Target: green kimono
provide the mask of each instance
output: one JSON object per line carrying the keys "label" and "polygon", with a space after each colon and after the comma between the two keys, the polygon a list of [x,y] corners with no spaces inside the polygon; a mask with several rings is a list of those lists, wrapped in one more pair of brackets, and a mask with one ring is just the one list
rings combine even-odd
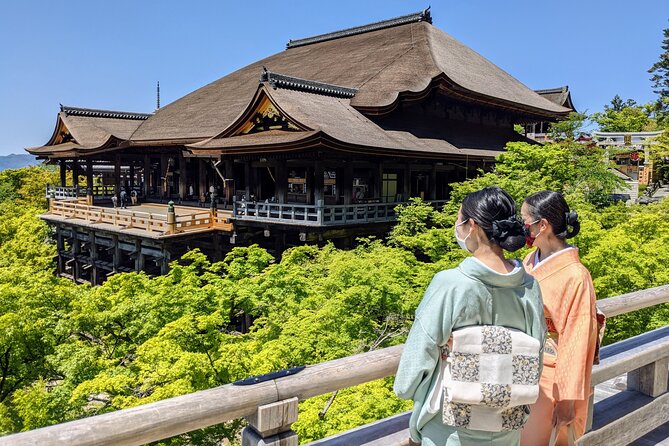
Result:
{"label": "green kimono", "polygon": [[441,391],[434,388],[438,372],[440,349],[448,340],[453,330],[465,326],[485,324],[500,325],[521,330],[539,340],[543,346],[545,329],[543,305],[538,284],[522,267],[518,260],[516,268],[511,273],[501,274],[494,271],[474,257],[468,257],[456,268],[439,272],[432,280],[416,312],[414,324],[408,336],[395,379],[394,390],[399,397],[414,400],[414,409],[410,419],[410,432],[413,440],[425,446],[490,445],[511,445],[520,443],[520,431],[500,432],[477,431],[443,425],[441,410],[436,413],[428,412],[428,402],[433,391]]}

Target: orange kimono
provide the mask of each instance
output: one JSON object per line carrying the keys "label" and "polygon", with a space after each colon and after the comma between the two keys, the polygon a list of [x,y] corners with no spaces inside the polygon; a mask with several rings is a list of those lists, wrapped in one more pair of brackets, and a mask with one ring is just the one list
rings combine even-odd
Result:
{"label": "orange kimono", "polygon": [[[527,272],[536,278],[541,289],[548,332],[541,379],[539,400],[531,408],[530,417],[522,432],[521,446],[543,446],[548,445],[552,428],[552,418],[554,403],[559,400],[575,400],[575,419],[572,425],[577,439],[584,434],[587,420],[588,401],[592,392],[591,383],[591,373],[596,344],[597,329],[594,288],[590,274],[580,261],[577,248],[569,247],[550,256],[537,265],[536,251],[530,252],[523,262]],[[564,426],[559,433],[557,445],[568,445],[567,430]]]}

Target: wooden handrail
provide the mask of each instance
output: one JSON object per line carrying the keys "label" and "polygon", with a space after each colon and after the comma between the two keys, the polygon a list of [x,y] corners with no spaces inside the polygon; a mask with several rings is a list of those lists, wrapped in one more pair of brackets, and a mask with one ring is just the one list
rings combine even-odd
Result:
{"label": "wooden handrail", "polygon": [[649,307],[662,303],[669,302],[669,284],[657,287],[633,292],[605,299],[600,300],[597,304],[600,310],[605,313],[607,317],[611,317]]}
{"label": "wooden handrail", "polygon": [[[296,397],[301,400],[393,375],[396,371],[403,347],[396,346],[309,366],[298,374],[249,386],[237,386],[230,384],[131,408],[21,433],[0,438],[0,446],[55,445],[83,446],[88,445],[139,445],[159,440],[253,414],[259,406]],[[669,356],[669,341],[660,338],[648,344],[639,346],[639,350],[623,357],[621,361],[608,361],[605,357],[593,373],[593,383],[599,383],[625,372],[635,370],[660,358]],[[663,286],[598,301],[598,305],[609,316],[648,307],[669,301],[669,286]]]}

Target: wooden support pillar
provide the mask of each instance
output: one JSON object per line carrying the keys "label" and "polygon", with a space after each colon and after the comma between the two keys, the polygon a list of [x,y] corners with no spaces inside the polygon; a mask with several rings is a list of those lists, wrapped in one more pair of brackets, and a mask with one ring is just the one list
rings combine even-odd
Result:
{"label": "wooden support pillar", "polygon": [[81,243],[78,237],[77,231],[72,228],[72,245],[71,252],[73,259],[73,278],[75,282],[78,282],[80,278],[81,266],[79,261],[77,258],[81,251]]}
{"label": "wooden support pillar", "polygon": [[203,203],[201,198],[204,194],[205,197],[207,192],[206,173],[206,169],[205,160],[201,159],[198,159],[198,191],[197,191],[200,198],[200,202]]}
{"label": "wooden support pillar", "polygon": [[353,196],[353,167],[351,163],[347,162],[343,169],[343,173],[341,181],[341,185],[338,186],[342,188],[343,194],[343,204],[347,205],[351,203]]}
{"label": "wooden support pillar", "polygon": [[121,264],[121,253],[118,236],[116,235],[112,235],[113,249],[113,271],[114,273],[118,272],[119,268]]}
{"label": "wooden support pillar", "polygon": [[313,174],[314,181],[313,185],[314,195],[314,203],[324,202],[324,170],[323,161],[317,160],[314,165]]}
{"label": "wooden support pillar", "polygon": [[[259,200],[260,185],[258,179],[258,168],[253,167],[249,162],[250,170],[250,194],[254,196],[255,200]],[[247,199],[249,198],[247,195]]]}
{"label": "wooden support pillar", "polygon": [[60,186],[65,188],[66,184],[66,176],[67,168],[65,160],[61,160],[59,161],[60,171]]}
{"label": "wooden support pillar", "polygon": [[224,203],[226,207],[231,204],[234,200],[235,194],[235,183],[233,179],[234,177],[234,163],[233,159],[224,159],[224,166],[225,171],[224,176],[226,180],[223,186]]}
{"label": "wooden support pillar", "polygon": [[169,268],[170,254],[165,247],[162,251],[161,264],[161,275],[165,275],[169,272]]}
{"label": "wooden support pillar", "polygon": [[135,260],[135,271],[138,273],[144,270],[145,266],[145,257],[141,249],[141,240],[137,239],[136,241],[135,239],[135,251],[136,255]]}
{"label": "wooden support pillar", "polygon": [[169,158],[167,154],[161,154],[160,158],[159,173],[159,194],[158,194],[161,198],[167,196],[169,192],[168,179],[167,175],[168,161]]}
{"label": "wooden support pillar", "polygon": [[436,200],[436,177],[437,179],[436,170],[436,165],[433,165],[430,171],[429,178],[429,188],[428,197],[426,197],[430,200]]}
{"label": "wooden support pillar", "polygon": [[307,166],[305,173],[306,203],[309,204],[315,204],[314,197],[314,166]]}
{"label": "wooden support pillar", "polygon": [[117,195],[117,198],[120,192],[121,188],[121,163],[120,156],[118,153],[115,157],[114,172],[114,185],[115,195]]}
{"label": "wooden support pillar", "polygon": [[403,184],[402,195],[403,193],[402,201],[406,202],[410,198],[411,192],[411,173],[410,164],[405,164],[403,172]]}
{"label": "wooden support pillar", "polygon": [[65,250],[64,240],[61,226],[59,224],[56,228],[57,252],[58,252],[57,267],[57,274],[59,275],[64,272],[64,261],[63,254]]}
{"label": "wooden support pillar", "polygon": [[374,178],[375,192],[374,197],[379,197],[383,202],[383,163],[379,160],[378,166],[374,172]]}
{"label": "wooden support pillar", "polygon": [[179,165],[179,196],[182,200],[186,198],[188,194],[188,189],[187,166],[187,159],[180,155],[178,159]]}
{"label": "wooden support pillar", "polygon": [[242,446],[298,446],[298,436],[291,428],[292,423],[296,422],[298,417],[298,397],[297,397],[257,407],[257,412],[250,416],[246,417],[249,424],[242,432]]}
{"label": "wooden support pillar", "polygon": [[[134,160],[131,160],[129,166],[129,179],[131,191],[133,189],[136,184],[135,173],[135,165]],[[128,191],[129,195],[130,191]]]}
{"label": "wooden support pillar", "polygon": [[94,188],[93,179],[93,159],[86,159],[86,179],[87,195],[87,199],[88,205],[93,205],[93,186]]}
{"label": "wooden support pillar", "polygon": [[287,203],[287,197],[288,179],[286,161],[281,159],[276,166],[275,177],[276,182],[275,187],[275,195],[279,203]]}
{"label": "wooden support pillar", "polygon": [[252,174],[253,168],[252,170],[250,161],[245,161],[244,166],[245,188],[245,193],[246,201],[250,201],[251,187],[252,178]]}
{"label": "wooden support pillar", "polygon": [[669,358],[665,357],[631,372],[627,373],[627,386],[629,390],[634,390],[654,398],[666,392],[669,375]]}
{"label": "wooden support pillar", "polygon": [[76,158],[73,159],[72,170],[73,186],[76,190],[77,189],[79,185],[79,176],[80,172],[79,165],[79,160]]}
{"label": "wooden support pillar", "polygon": [[98,258],[96,239],[95,232],[93,231],[89,231],[89,256],[91,260],[91,277],[90,279],[91,285],[96,286],[98,285],[98,270],[96,262]]}
{"label": "wooden support pillar", "polygon": [[144,159],[143,163],[144,165],[142,182],[143,186],[143,196],[145,197],[149,195],[149,190],[151,179],[151,166],[150,159],[149,155],[144,155]]}

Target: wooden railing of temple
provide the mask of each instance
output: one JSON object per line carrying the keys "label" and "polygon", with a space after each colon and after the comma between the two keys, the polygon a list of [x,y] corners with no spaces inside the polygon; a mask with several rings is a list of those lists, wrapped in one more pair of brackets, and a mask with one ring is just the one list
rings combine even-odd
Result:
{"label": "wooden railing of temple", "polygon": [[119,229],[139,229],[155,235],[172,234],[200,229],[209,229],[213,228],[228,231],[232,231],[232,226],[229,222],[230,212],[205,210],[194,212],[174,214],[171,216],[169,210],[166,214],[141,212],[130,209],[110,208],[88,205],[73,199],[68,200],[50,200],[49,209],[50,214],[64,217],[68,219],[79,219],[91,224],[108,224]]}
{"label": "wooden railing of temple", "polygon": [[[394,375],[404,346],[400,345],[310,366],[299,373],[246,386],[231,384],[170,399],[0,438],[0,446],[55,445],[81,446],[86,445],[141,445],[246,416],[250,426],[243,431],[243,445],[268,445],[297,446],[297,435],[289,428],[298,416],[297,401]],[[597,385],[624,373],[628,373],[628,392],[646,399],[645,403],[626,406],[617,400],[601,411],[603,416],[613,418],[609,422],[595,427],[578,441],[578,445],[621,445],[626,444],[669,421],[669,394],[667,388],[669,365],[669,325],[656,330],[604,347],[600,364],[593,368],[592,383]],[[319,446],[368,445],[399,446],[408,444],[405,421],[403,426],[383,420],[369,428],[365,427],[312,443]],[[597,304],[609,317],[669,302],[669,285],[600,300]],[[599,405],[616,395],[594,405],[595,418],[600,414]],[[370,440],[370,431],[378,432],[376,439]]]}
{"label": "wooden railing of temple", "polygon": [[[74,186],[52,186],[50,185],[46,187],[46,198],[64,199],[76,197],[84,197],[88,195],[91,195],[95,197],[112,197],[116,192],[116,187],[109,185],[99,185],[93,186],[90,190],[86,187]],[[135,188],[135,190],[139,190],[139,188]]]}
{"label": "wooden railing of temple", "polygon": [[[394,222],[398,216],[394,208],[407,202],[381,203],[358,203],[346,205],[325,205],[320,199],[316,205],[282,203],[234,201],[233,206],[233,214],[235,219],[239,221],[247,221],[304,226],[333,226],[356,225],[368,223]],[[447,201],[427,201],[434,206],[441,207]]]}

